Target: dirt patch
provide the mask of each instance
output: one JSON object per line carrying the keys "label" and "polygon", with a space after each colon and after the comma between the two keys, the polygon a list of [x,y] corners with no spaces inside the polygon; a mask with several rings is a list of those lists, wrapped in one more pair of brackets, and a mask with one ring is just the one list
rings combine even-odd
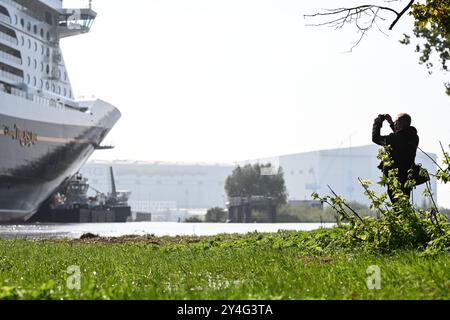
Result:
{"label": "dirt patch", "polygon": [[206,239],[202,237],[159,237],[152,235],[141,236],[131,235],[124,236],[118,237],[101,237],[97,235],[90,234],[86,234],[77,239],[72,241],[77,243],[98,244],[121,244],[126,243],[149,244],[157,245],[174,244],[190,244],[197,243]]}
{"label": "dirt patch", "polygon": [[87,234],[83,234],[80,238],[80,240],[95,239],[101,238],[98,236],[100,235],[96,235],[91,233],[85,233]]}

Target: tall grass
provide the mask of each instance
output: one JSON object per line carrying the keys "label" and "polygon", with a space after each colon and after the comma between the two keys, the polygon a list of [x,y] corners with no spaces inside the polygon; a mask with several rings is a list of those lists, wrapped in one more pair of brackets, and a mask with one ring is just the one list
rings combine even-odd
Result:
{"label": "tall grass", "polygon": [[[126,240],[47,241],[43,242],[21,241],[0,241],[0,299],[7,299],[450,299],[450,281],[449,277],[450,255],[440,254],[433,257],[424,257],[414,251],[403,251],[388,255],[370,255],[366,253],[335,251],[326,251],[324,246],[341,233],[337,229],[312,232],[280,232],[276,234],[223,235],[203,238],[160,238],[148,237]],[[367,267],[377,264],[381,270],[381,290],[370,290],[367,286]],[[81,273],[81,290],[71,290],[66,286],[70,274],[66,273],[70,266],[79,266]]]}

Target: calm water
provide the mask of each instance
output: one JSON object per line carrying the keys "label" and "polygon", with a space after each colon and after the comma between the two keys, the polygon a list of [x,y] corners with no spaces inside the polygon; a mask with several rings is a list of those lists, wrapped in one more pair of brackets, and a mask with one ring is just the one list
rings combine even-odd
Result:
{"label": "calm water", "polygon": [[275,232],[282,230],[311,231],[323,227],[330,228],[335,224],[306,223],[298,224],[196,224],[174,223],[152,222],[150,223],[133,223],[111,224],[43,224],[21,225],[0,225],[0,238],[5,239],[37,239],[60,238],[78,238],[86,233],[91,233],[106,237],[115,237],[127,235],[145,235],[152,234],[160,236],[195,235],[200,236],[211,235],[215,235],[223,233],[235,233],[244,234],[255,231],[262,232]]}

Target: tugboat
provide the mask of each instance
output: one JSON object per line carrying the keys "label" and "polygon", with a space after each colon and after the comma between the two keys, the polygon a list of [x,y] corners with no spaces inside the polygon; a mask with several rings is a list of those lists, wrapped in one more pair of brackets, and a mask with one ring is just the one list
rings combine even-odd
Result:
{"label": "tugboat", "polygon": [[[128,199],[131,193],[127,191],[116,191],[114,177],[112,168],[110,168],[112,190],[107,195],[89,186],[88,180],[79,174],[72,178],[64,189],[64,191],[59,192],[55,195],[50,203],[39,210],[37,214],[33,216],[30,222],[49,223],[113,223],[117,222],[122,223],[131,220],[131,208],[128,204]],[[87,192],[91,189],[96,192],[96,197],[89,197]]]}
{"label": "tugboat", "polygon": [[97,14],[92,10],[90,1],[88,8],[76,9],[64,9],[61,0],[0,0],[0,222],[24,222],[31,218],[46,201],[63,185],[68,183],[95,150],[102,148],[101,143],[122,115],[113,105],[101,100],[91,101],[75,101],[73,92],[60,47],[60,39],[89,32]]}

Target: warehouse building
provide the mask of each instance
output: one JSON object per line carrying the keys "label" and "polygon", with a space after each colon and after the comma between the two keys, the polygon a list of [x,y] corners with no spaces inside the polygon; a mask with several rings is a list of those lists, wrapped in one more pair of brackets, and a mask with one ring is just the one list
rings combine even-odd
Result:
{"label": "warehouse building", "polygon": [[[130,204],[134,212],[151,212],[154,220],[164,220],[177,221],[193,214],[204,214],[208,208],[225,206],[227,200],[224,188],[226,179],[236,166],[232,164],[179,164],[175,163],[116,161],[111,162],[93,161],[85,165],[81,172],[84,176],[88,178],[91,186],[96,190],[106,192],[110,191],[109,169],[111,165],[114,169],[117,188],[131,191]],[[377,167],[379,163],[377,156],[379,147],[371,145],[351,148],[316,151],[241,162],[238,164],[271,163],[275,168],[279,166],[283,168],[289,199],[294,202],[311,200],[311,193],[316,192],[322,195],[326,195],[330,193],[328,185],[337,193],[350,201],[368,205],[369,202],[357,178],[374,181],[374,190],[381,192],[386,191],[375,183],[379,181],[381,173]],[[432,173],[436,173],[436,165],[424,154],[418,153],[416,162],[420,163]],[[423,197],[423,186],[414,190],[414,200],[416,204],[421,205],[428,200]],[[437,200],[437,185],[436,180],[432,179],[431,185]],[[430,154],[431,158],[436,159],[436,155]]]}

